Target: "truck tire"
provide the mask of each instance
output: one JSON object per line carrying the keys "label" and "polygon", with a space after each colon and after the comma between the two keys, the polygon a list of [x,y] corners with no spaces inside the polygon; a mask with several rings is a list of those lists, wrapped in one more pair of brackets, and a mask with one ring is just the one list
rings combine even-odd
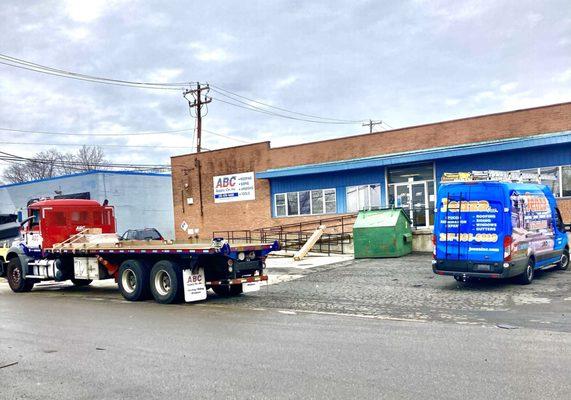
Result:
{"label": "truck tire", "polygon": [[71,279],[72,283],[76,286],[78,287],[82,287],[87,286],[91,284],[93,280],[89,279]]}
{"label": "truck tire", "polygon": [[31,291],[33,287],[35,282],[32,280],[23,278],[23,270],[20,261],[19,257],[15,257],[9,260],[7,270],[7,279],[10,287],[13,292],[27,292]]}
{"label": "truck tire", "polygon": [[133,301],[141,301],[149,298],[149,270],[146,264],[138,260],[125,260],[120,266],[118,274],[118,285],[121,293],[126,300]]}
{"label": "truck tire", "polygon": [[534,275],[534,259],[530,258],[525,269],[523,274],[519,275],[518,279],[520,284],[524,285],[528,285],[529,284],[533,281]]}
{"label": "truck tire", "polygon": [[165,304],[177,303],[182,301],[184,294],[182,272],[179,266],[175,263],[168,260],[163,260],[156,262],[151,271],[150,282],[151,292],[154,298],[158,303]]}
{"label": "truck tire", "polygon": [[561,270],[567,270],[569,266],[570,261],[569,256],[569,250],[565,248],[562,254],[561,259],[557,264],[557,268]]}
{"label": "truck tire", "polygon": [[242,285],[240,284],[238,285],[220,285],[212,286],[213,291],[218,295],[222,297],[227,297],[236,296],[242,294],[243,290]]}

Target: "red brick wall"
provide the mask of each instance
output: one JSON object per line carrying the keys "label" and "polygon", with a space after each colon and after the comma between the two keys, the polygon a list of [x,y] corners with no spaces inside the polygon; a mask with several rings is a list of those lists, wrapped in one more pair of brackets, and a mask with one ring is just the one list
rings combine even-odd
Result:
{"label": "red brick wall", "polygon": [[[310,219],[314,217],[284,218],[271,218],[269,182],[261,179],[256,179],[256,200],[231,203],[215,204],[213,200],[213,176],[252,171],[260,172],[266,169],[356,158],[490,140],[534,135],[571,129],[571,102],[555,105],[444,122],[305,144],[271,149],[267,142],[175,157],[171,159],[172,166],[176,239],[186,239],[187,235],[179,227],[183,219],[192,228],[199,228],[201,239],[209,239],[213,230],[251,229],[266,226],[277,225]],[[194,160],[199,160],[201,164],[203,211],[201,216],[198,171]],[[571,200],[560,201],[566,220],[571,222]],[[194,198],[194,205],[186,205],[186,197]]]}
{"label": "red brick wall", "polygon": [[561,212],[563,220],[567,223],[571,223],[571,200],[570,198],[566,198],[564,199],[560,199],[557,201],[558,207]]}

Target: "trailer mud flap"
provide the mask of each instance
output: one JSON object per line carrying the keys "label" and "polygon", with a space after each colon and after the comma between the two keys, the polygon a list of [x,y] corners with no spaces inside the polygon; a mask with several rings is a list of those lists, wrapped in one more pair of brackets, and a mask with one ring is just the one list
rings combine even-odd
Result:
{"label": "trailer mud flap", "polygon": [[191,302],[203,300],[207,299],[207,293],[205,281],[204,268],[199,268],[197,269],[184,269],[183,272],[184,292],[185,302]]}

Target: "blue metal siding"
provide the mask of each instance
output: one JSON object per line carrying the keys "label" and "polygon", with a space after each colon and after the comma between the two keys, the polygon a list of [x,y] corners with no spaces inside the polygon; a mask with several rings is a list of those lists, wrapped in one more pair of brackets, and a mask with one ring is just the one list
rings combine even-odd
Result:
{"label": "blue metal siding", "polygon": [[451,172],[494,169],[497,170],[512,170],[563,165],[571,165],[571,143],[540,147],[531,149],[484,153],[476,155],[450,158],[436,161],[436,177],[438,183],[444,172]]}
{"label": "blue metal siding", "polygon": [[351,186],[370,184],[381,184],[381,205],[385,207],[385,171],[383,167],[374,167],[365,169],[335,173],[314,174],[270,179],[272,212],[272,216],[275,217],[275,212],[274,195],[278,193],[283,193],[317,189],[325,189],[332,188],[336,189],[337,214],[346,212],[346,187]]}

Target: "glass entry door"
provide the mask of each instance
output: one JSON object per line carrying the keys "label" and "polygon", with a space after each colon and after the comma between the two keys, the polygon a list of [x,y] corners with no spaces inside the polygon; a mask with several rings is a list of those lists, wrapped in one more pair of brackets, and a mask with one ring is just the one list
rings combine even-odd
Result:
{"label": "glass entry door", "polygon": [[429,200],[427,182],[412,182],[408,183],[404,183],[391,185],[393,190],[392,197],[393,203],[395,207],[402,207],[409,215],[413,226],[422,227],[429,225]]}

